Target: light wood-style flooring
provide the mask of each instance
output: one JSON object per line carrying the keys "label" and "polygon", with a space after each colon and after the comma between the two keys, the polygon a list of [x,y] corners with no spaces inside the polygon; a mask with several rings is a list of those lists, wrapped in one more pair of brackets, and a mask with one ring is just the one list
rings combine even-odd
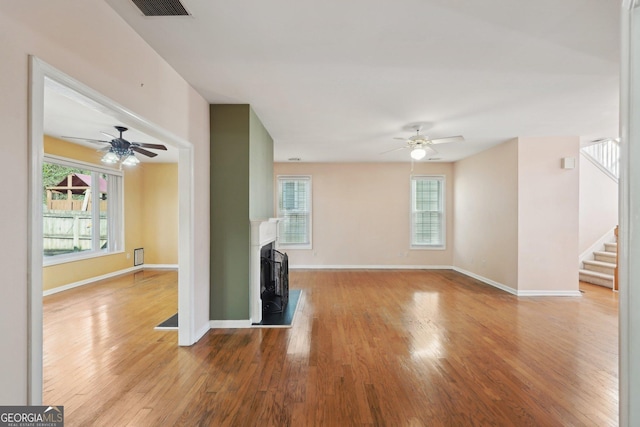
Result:
{"label": "light wood-style flooring", "polygon": [[304,290],[292,329],[235,329],[210,330],[194,347],[177,347],[177,332],[152,329],[177,311],[177,273],[164,271],[145,271],[44,297],[45,405],[64,405],[66,426],[589,426],[617,426],[618,392],[617,292],[582,283],[583,297],[516,297],[451,271],[291,271],[290,287]]}

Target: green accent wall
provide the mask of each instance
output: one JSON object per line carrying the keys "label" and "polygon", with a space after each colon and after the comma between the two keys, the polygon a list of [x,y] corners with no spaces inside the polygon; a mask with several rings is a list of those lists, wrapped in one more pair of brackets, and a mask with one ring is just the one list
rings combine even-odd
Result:
{"label": "green accent wall", "polygon": [[211,249],[210,320],[240,320],[249,319],[250,220],[273,217],[273,140],[249,105],[243,104],[215,104],[210,106],[211,142]]}
{"label": "green accent wall", "polygon": [[274,169],[273,140],[254,111],[250,109],[250,204],[249,208],[250,212],[250,219],[255,220],[270,218],[274,216],[274,184],[273,179]]}

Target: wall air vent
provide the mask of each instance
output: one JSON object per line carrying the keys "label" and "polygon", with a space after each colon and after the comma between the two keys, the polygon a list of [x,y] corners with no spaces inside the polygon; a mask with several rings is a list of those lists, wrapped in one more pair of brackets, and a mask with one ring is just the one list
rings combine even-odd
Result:
{"label": "wall air vent", "polygon": [[137,248],[135,249],[134,250],[134,266],[138,266],[144,264],[144,249],[142,248]]}
{"label": "wall air vent", "polygon": [[145,16],[189,16],[190,14],[179,0],[132,0],[135,5],[140,9]]}

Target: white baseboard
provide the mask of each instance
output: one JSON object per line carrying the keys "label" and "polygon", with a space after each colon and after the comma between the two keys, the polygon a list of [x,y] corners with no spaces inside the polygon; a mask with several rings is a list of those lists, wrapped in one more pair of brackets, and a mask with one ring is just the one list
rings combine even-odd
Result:
{"label": "white baseboard", "polygon": [[253,327],[249,319],[244,319],[240,320],[210,320],[209,325],[210,329],[238,329],[251,328]]}
{"label": "white baseboard", "polygon": [[496,288],[516,296],[522,297],[539,296],[582,296],[579,291],[560,290],[560,291],[535,290],[519,291],[508,286],[458,267],[442,265],[290,265],[289,269],[373,269],[400,269],[428,270],[439,269],[452,270],[470,277]]}
{"label": "white baseboard", "polygon": [[176,264],[143,264],[139,266],[142,267],[146,269],[165,269],[178,270],[178,265]]}
{"label": "white baseboard", "polygon": [[550,296],[555,297],[581,297],[582,295],[580,291],[578,290],[573,291],[569,290],[561,290],[557,291],[551,290],[524,290],[517,292],[517,296],[522,297],[531,297],[542,296],[546,297]]}
{"label": "white baseboard", "polygon": [[194,344],[200,340],[211,328],[211,324],[210,326],[211,321],[208,322],[210,323],[205,324],[197,331],[195,335],[195,339]]}
{"label": "white baseboard", "polygon": [[43,291],[43,296],[47,296],[74,288],[86,285],[102,280],[111,278],[125,274],[141,270],[145,267],[143,265],[133,267],[121,270],[90,278],[69,284],[57,287]]}
{"label": "white baseboard", "polygon": [[519,297],[531,297],[542,296],[546,297],[550,296],[555,297],[578,297],[582,296],[579,290],[517,290],[500,283],[468,271],[457,267],[453,267],[453,270],[466,275],[504,291]]}
{"label": "white baseboard", "polygon": [[441,269],[452,270],[452,266],[444,265],[293,265],[289,264],[289,269],[347,269],[354,270],[369,269],[373,270],[380,269],[384,270],[389,269],[400,270],[404,269],[411,270],[430,270],[434,269],[443,270]]}
{"label": "white baseboard", "polygon": [[514,295],[517,295],[517,291],[514,289],[501,283],[492,280],[455,266],[451,268],[455,271],[473,278],[494,287]]}

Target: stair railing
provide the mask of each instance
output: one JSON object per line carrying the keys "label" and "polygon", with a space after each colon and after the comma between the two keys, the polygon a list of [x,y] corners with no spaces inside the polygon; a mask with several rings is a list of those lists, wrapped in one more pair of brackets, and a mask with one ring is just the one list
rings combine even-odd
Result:
{"label": "stair railing", "polygon": [[619,178],[619,163],[620,147],[617,139],[611,138],[605,138],[607,139],[598,140],[586,146],[583,146],[581,150],[583,154],[606,174],[608,175],[617,182]]}

